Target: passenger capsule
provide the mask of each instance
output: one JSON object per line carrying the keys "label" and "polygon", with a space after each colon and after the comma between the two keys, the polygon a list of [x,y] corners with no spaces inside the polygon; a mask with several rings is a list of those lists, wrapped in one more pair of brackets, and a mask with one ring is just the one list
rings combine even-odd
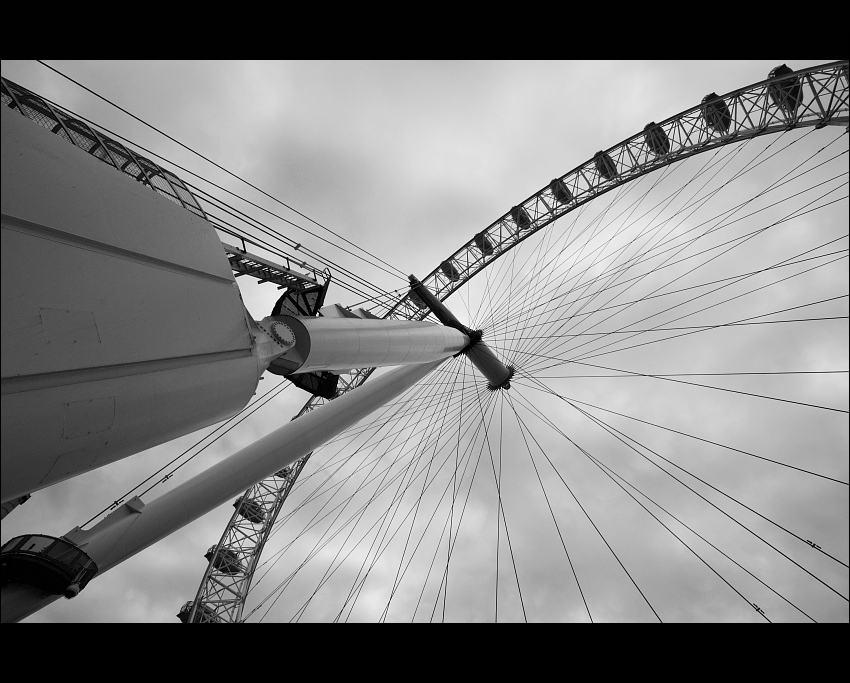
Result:
{"label": "passenger capsule", "polygon": [[[790,77],[768,85],[768,91],[773,102],[783,110],[787,115],[794,116],[799,105],[802,99],[802,86],[798,77]],[[795,73],[788,65],[783,64],[770,71],[769,78],[775,78]]]}
{"label": "passenger capsule", "polygon": [[[204,603],[200,603],[195,613],[194,623],[221,623],[221,618],[217,616],[213,608]],[[177,616],[182,623],[187,623],[189,619],[193,606],[193,602],[189,600],[181,609]]]}
{"label": "passenger capsule", "polygon": [[410,300],[421,310],[427,309],[427,305],[424,301],[415,290],[411,289],[410,292]]}
{"label": "passenger capsule", "polygon": [[212,546],[205,555],[208,562],[212,562],[215,569],[224,573],[231,575],[244,572],[244,567],[239,561],[237,552],[229,548],[222,548],[217,555],[215,554],[216,546]]}
{"label": "passenger capsule", "polygon": [[240,515],[248,521],[255,524],[263,523],[265,516],[261,506],[255,500],[247,500],[243,502],[243,497],[238,497],[233,506],[238,510]]}
{"label": "passenger capsule", "polygon": [[562,204],[566,204],[573,200],[572,194],[562,179],[553,179],[551,182],[549,187],[556,201]]}
{"label": "passenger capsule", "polygon": [[441,264],[441,270],[448,279],[454,282],[458,281],[460,279],[460,275],[458,271],[452,262],[447,260]]}
{"label": "passenger capsule", "polygon": [[731,114],[724,100],[720,99],[713,91],[702,99],[701,107],[702,115],[708,126],[717,131],[723,134],[728,133],[731,122]]}
{"label": "passenger capsule", "polygon": [[650,148],[654,155],[659,156],[669,153],[670,149],[670,143],[668,138],[662,127],[654,122],[651,122],[644,127],[644,136],[646,144]]}
{"label": "passenger capsule", "polygon": [[618,176],[615,163],[609,155],[599,150],[594,156],[594,163],[597,170],[602,177],[607,180],[611,180]]}
{"label": "passenger capsule", "polygon": [[475,236],[475,244],[484,256],[488,256],[492,254],[495,248],[492,242],[486,234],[482,232]]}
{"label": "passenger capsule", "polygon": [[515,206],[511,208],[510,215],[520,230],[527,230],[531,227],[532,221],[528,213],[524,207],[520,206]]}

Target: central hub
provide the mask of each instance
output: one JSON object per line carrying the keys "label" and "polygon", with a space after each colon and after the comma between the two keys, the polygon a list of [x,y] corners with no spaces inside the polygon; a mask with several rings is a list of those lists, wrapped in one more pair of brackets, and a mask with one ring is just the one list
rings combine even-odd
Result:
{"label": "central hub", "polygon": [[410,274],[411,292],[429,307],[431,311],[444,325],[460,330],[470,338],[470,343],[461,351],[488,381],[489,390],[510,389],[510,380],[514,374],[515,370],[504,365],[486,343],[482,339],[482,330],[472,330],[460,322],[449,309],[414,276]]}
{"label": "central hub", "polygon": [[276,321],[270,325],[270,332],[277,342],[288,348],[295,345],[296,339],[294,332],[291,327],[284,322]]}

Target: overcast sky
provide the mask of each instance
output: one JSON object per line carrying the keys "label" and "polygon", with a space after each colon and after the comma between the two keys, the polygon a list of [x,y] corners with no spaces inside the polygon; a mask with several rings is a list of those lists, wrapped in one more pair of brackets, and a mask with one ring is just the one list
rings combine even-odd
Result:
{"label": "overcast sky", "polygon": [[[522,200],[603,149],[698,102],[709,92],[725,93],[765,78],[782,59],[736,62],[177,62],[47,61],[54,67],[400,270],[422,278],[457,248]],[[648,601],[664,621],[764,621],[758,613],[549,428],[521,411],[551,458],[572,458],[562,471],[648,599],[644,601],[552,473],[544,475],[594,621],[654,621]],[[681,429],[847,482],[847,414],[691,388],[656,387],[657,380],[628,378],[549,383],[555,390],[604,407]],[[220,538],[232,511],[230,502],[93,581],[77,599],[56,601],[27,622],[173,622],[182,603],[193,598],[205,567],[204,552]],[[505,511],[523,597],[519,599],[504,527],[499,537],[499,619],[546,621],[587,621],[587,614],[552,524],[519,431],[504,440]],[[848,487],[744,459],[621,419],[616,426],[667,456],[680,455],[716,485],[847,563]],[[847,370],[847,321],[759,326],[753,330],[695,335],[694,339],[588,360],[640,373]],[[26,532],[61,535],[86,520],[208,432],[210,428],[37,493],[3,522],[2,541]],[[1,75],[319,234],[321,230],[36,62],[3,60]],[[658,489],[666,504],[818,621],[848,621],[848,602],[681,489]],[[493,620],[497,507],[486,450],[458,541],[469,541],[452,561],[447,620]],[[749,271],[758,258],[777,261],[847,233],[846,176],[843,202],[727,260],[699,282]],[[653,467],[615,452],[609,437],[569,407],[516,381],[510,396],[540,405],[549,417],[592,453],[609,455],[634,482],[655,483]],[[690,380],[847,410],[847,375]],[[846,260],[769,290],[770,295],[709,320],[711,325],[847,292]],[[174,483],[262,436],[296,413],[306,396],[292,387],[181,470]],[[847,569],[735,506],[727,509],[844,596],[848,594]],[[387,291],[405,286],[402,277],[379,270],[282,221],[265,216],[268,225]],[[705,545],[694,545],[725,578],[776,621],[808,620]],[[396,564],[377,565],[351,619],[371,618],[395,575]],[[279,292],[239,278],[245,304],[257,320],[269,313]],[[303,620],[332,620],[343,604],[329,586]],[[418,594],[413,581],[402,588],[390,619],[410,620]],[[831,127],[790,150],[786,159],[800,160],[841,132]],[[289,619],[305,598],[292,587],[267,620]],[[343,600],[363,559],[364,549],[339,575]],[[847,315],[847,299],[839,302],[795,317]],[[357,304],[358,296],[332,284],[327,303]],[[533,267],[499,265],[506,278],[533,278]],[[485,283],[452,305],[465,317]],[[754,191],[749,178],[739,183],[728,205]],[[832,145],[846,171],[847,135]],[[426,616],[437,602],[435,584],[428,584]],[[795,69],[831,62],[826,59],[788,62]],[[571,374],[576,368],[542,371],[538,374]],[[556,252],[557,229],[545,235]],[[847,249],[846,236],[830,249]]]}

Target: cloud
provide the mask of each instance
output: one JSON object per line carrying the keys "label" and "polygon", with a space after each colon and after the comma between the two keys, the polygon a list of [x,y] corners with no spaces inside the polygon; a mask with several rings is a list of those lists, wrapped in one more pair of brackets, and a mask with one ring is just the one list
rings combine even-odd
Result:
{"label": "cloud", "polygon": [[[563,435],[605,464],[818,620],[847,622],[846,602],[648,461],[656,461],[846,596],[847,574],[831,560],[653,455],[642,444],[843,559],[847,557],[847,488],[583,404],[576,404],[633,439],[631,448],[571,406],[517,377],[508,402],[483,391],[481,400],[441,401],[446,382],[475,384],[456,361],[434,374],[430,391],[399,405],[399,422],[371,429],[314,457],[282,515],[296,510],[269,542],[248,609],[270,621],[294,619],[324,576],[331,576],[300,616],[303,621],[376,620],[392,595],[388,620],[441,620],[450,534],[446,620],[493,621],[498,584],[498,620],[573,621],[588,621],[581,590],[595,621],[654,621],[653,608],[664,621],[764,621],[748,600],[778,621],[808,619],[633,490],[639,499],[745,596],[734,592]],[[774,62],[49,62],[71,76],[394,267],[423,277],[471,237],[550,181],[645,126],[696,104],[709,92],[723,93],[766,78]],[[540,356],[567,357],[638,373],[698,373],[846,369],[846,320],[726,327],[614,352],[662,334],[546,341],[544,336],[725,323],[847,292],[846,262],[837,262],[751,294],[745,292],[823,261],[776,269],[684,304],[709,288],[705,283],[774,265],[846,232],[846,202],[793,223],[782,223],[713,262],[704,256],[675,264],[629,286],[618,282],[662,263],[669,253],[608,282],[611,266],[639,249],[625,245],[643,227],[657,227],[645,244],[686,237],[688,228],[756,195],[815,150],[808,139],[718,193],[718,199],[686,224],[676,223],[709,176],[684,184],[711,156],[699,154],[670,177],[686,189],[666,207],[654,203],[669,186],[653,174],[626,186],[615,203],[611,192],[506,257],[447,302],[460,316],[480,310],[494,347],[529,351],[512,358],[560,395],[847,481],[847,415],[651,378],[575,378],[614,371],[544,360]],[[194,596],[205,567],[204,552],[219,539],[233,511],[231,501],[95,580],[73,601],[59,600],[27,621],[175,621],[180,606]],[[406,286],[402,276],[365,264],[353,247],[32,62],[3,61],[3,76],[126,135],[319,236],[251,208],[250,213],[332,264],[334,278],[328,301],[347,305],[371,295],[344,274],[346,268],[384,291]],[[3,540],[22,533],[64,534],[198,441],[209,428],[38,493],[3,522]],[[847,409],[847,375],[679,377],[678,379]],[[150,498],[260,437],[295,415],[306,395],[292,388],[197,457]],[[753,218],[703,237],[679,257],[712,247],[783,217],[795,183],[746,205]],[[604,283],[612,288],[554,311],[555,327],[527,309],[533,301],[553,310],[566,283],[583,285],[590,296]],[[245,305],[258,318],[269,313],[280,292],[239,278]],[[847,315],[846,300],[765,318]],[[718,176],[720,185],[762,148],[755,141]],[[597,306],[654,296],[606,321],[613,309],[582,316]],[[308,495],[342,457],[350,458],[312,501]],[[402,424],[417,436],[404,446],[392,438]],[[510,305],[490,300],[508,285],[516,285]],[[533,324],[541,339],[521,339],[520,320]],[[540,277],[542,259],[561,264],[547,277]],[[846,238],[809,255],[845,248]],[[257,392],[278,381],[267,376]],[[609,230],[588,241],[600,224]],[[846,153],[846,135],[834,147]],[[795,69],[824,62],[791,63]]]}

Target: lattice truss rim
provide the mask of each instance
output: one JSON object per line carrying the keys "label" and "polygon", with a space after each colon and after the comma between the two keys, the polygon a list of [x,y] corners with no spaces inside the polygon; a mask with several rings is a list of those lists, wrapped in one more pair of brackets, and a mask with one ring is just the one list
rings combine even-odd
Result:
{"label": "lattice truss rim", "polygon": [[[850,120],[848,61],[839,61],[771,78],[701,103],[637,133],[595,155],[518,204],[454,252],[421,281],[443,301],[490,263],[539,230],[595,198],[639,177],[691,156],[727,144],[803,126],[847,125]],[[384,304],[384,316],[413,319],[419,316],[418,306],[407,295],[396,302]],[[704,108],[724,102],[729,114],[729,131],[718,131],[705,120]],[[653,131],[662,130],[669,144],[669,152],[659,154],[653,153]],[[552,184],[560,180],[573,197],[563,204],[555,197]],[[802,87],[795,106],[788,106],[788,92],[798,84]],[[606,155],[615,168],[611,178],[605,178],[606,163],[600,155]]]}
{"label": "lattice truss rim", "polygon": [[[328,280],[327,272],[308,264],[304,259],[300,259],[283,252],[278,253],[284,258],[286,265],[280,266],[248,253],[244,243],[261,246],[223,225],[222,221],[209,216],[202,207],[201,201],[180,177],[80,119],[72,113],[14,82],[0,77],[0,102],[58,136],[208,222],[215,228],[242,241],[242,249],[222,243],[223,248],[236,276],[249,275],[262,282],[274,282],[279,288],[301,289],[317,285],[319,280]],[[293,270],[296,266],[309,272],[306,276]]]}
{"label": "lattice truss rim", "polygon": [[[603,151],[561,176],[517,205],[453,253],[421,281],[443,301],[486,266],[542,228],[602,194],[653,171],[699,153],[724,145],[803,126],[847,125],[850,120],[850,76],[846,60],[783,74],[703,102],[657,124],[648,124],[644,130]],[[190,622],[217,621],[239,621],[255,567],[277,515],[312,452],[291,466],[296,475],[286,481],[263,511],[266,516],[262,532],[253,536],[240,528],[247,523],[237,507],[210,561],[194,600],[183,605]],[[247,571],[229,582],[213,566],[222,548],[232,548],[239,538],[257,538],[256,546],[241,545],[240,558]],[[379,306],[380,318],[422,320],[430,313],[420,308],[407,293],[399,299]],[[706,120],[705,109],[722,101],[728,113],[728,130],[717,130]],[[359,369],[341,377],[337,396],[357,387],[369,377],[373,369]],[[272,477],[247,490],[241,500],[265,500],[264,494],[277,480]],[[554,182],[561,181],[572,196],[570,200],[561,204],[554,195]],[[294,419],[325,403],[324,399],[315,397],[310,399]],[[790,96],[799,83],[799,97]],[[206,606],[219,605],[219,612]]]}
{"label": "lattice truss rim", "polygon": [[57,105],[52,104],[24,87],[1,78],[3,104],[18,111],[23,115],[95,157],[121,171],[196,215],[206,220],[206,214],[195,197],[179,177],[80,120]]}

